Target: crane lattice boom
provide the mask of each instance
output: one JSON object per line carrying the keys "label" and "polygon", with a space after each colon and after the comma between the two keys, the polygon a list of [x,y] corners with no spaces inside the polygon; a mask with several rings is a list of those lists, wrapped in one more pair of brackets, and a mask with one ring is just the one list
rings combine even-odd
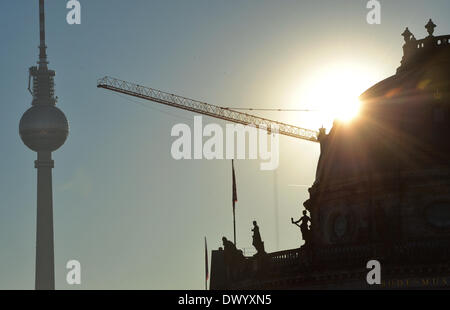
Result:
{"label": "crane lattice boom", "polygon": [[319,132],[312,130],[303,128],[275,121],[217,106],[169,93],[136,84],[106,76],[98,80],[97,87],[106,89],[120,93],[163,104],[216,118],[222,119],[228,121],[245,125],[252,125],[261,128],[267,128],[268,132],[273,125],[279,128],[279,134],[285,135],[314,142],[318,142],[317,137]]}

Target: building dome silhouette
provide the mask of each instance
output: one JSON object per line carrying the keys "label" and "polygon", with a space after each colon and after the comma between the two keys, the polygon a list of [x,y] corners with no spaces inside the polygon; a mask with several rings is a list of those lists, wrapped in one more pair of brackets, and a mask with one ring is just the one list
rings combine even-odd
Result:
{"label": "building dome silhouette", "polygon": [[62,111],[53,105],[35,105],[26,111],[20,120],[19,129],[20,136],[25,145],[34,151],[55,151],[65,143],[69,132],[69,126],[66,117]]}
{"label": "building dome silhouette", "polygon": [[321,140],[321,158],[319,162],[316,181],[339,183],[345,179],[372,174],[380,174],[398,171],[430,169],[450,165],[450,139],[443,139],[443,134],[450,132],[450,111],[448,103],[450,96],[450,35],[433,37],[433,22],[428,22],[429,36],[417,41],[408,29],[403,34],[406,42],[403,47],[404,55],[396,74],[376,84],[364,92],[360,97],[362,104],[359,117],[349,124],[336,122],[328,135]]}

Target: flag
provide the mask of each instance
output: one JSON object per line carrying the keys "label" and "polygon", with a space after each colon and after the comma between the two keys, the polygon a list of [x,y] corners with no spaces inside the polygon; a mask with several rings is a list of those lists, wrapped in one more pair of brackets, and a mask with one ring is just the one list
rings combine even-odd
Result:
{"label": "flag", "polygon": [[209,279],[209,275],[208,260],[208,256],[207,243],[206,236],[204,240],[205,242],[205,289],[207,289],[207,282]]}
{"label": "flag", "polygon": [[236,201],[237,203],[237,199],[236,182],[234,166],[234,161],[232,160],[232,192],[233,210],[234,212],[235,206]]}

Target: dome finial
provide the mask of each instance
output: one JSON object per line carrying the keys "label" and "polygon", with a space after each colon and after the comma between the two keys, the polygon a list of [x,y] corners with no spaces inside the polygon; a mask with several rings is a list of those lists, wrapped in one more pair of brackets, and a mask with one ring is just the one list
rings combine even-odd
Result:
{"label": "dome finial", "polygon": [[429,36],[433,36],[434,30],[434,29],[436,26],[433,22],[431,18],[430,19],[428,23],[427,23],[425,27],[427,30],[429,34]]}

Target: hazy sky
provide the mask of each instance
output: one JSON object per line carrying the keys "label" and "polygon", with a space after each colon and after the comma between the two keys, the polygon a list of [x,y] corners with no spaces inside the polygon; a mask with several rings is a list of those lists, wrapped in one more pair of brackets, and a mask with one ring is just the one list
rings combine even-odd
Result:
{"label": "hazy sky", "polygon": [[[123,97],[95,87],[97,78],[108,75],[223,106],[290,108],[304,108],[300,99],[311,78],[327,72],[328,68],[359,68],[350,72],[360,84],[369,86],[394,73],[401,60],[403,39],[400,35],[407,25],[418,39],[426,35],[424,27],[430,16],[438,26],[436,34],[450,33],[450,1],[382,0],[382,20],[380,25],[367,25],[365,0],[318,1],[206,0],[161,1],[139,0],[82,0],[82,24],[70,26],[66,22],[66,0],[48,0],[46,4],[48,53],[51,69],[56,70],[56,90],[61,108],[70,122],[70,135],[65,145],[54,154],[54,211],[56,287],[60,289],[202,289],[204,285],[203,237],[207,236],[210,250],[220,246],[222,234],[232,239],[231,185],[231,168],[229,160],[174,161],[170,154],[172,126],[181,122],[192,125],[194,114],[154,104],[138,105]],[[38,52],[38,0],[3,0],[0,4],[1,71],[0,136],[1,147],[0,176],[0,289],[33,289],[34,285],[36,192],[35,154],[23,145],[17,132],[21,115],[30,107],[31,97],[27,90],[28,68],[36,63]],[[308,198],[307,189],[313,182],[319,151],[319,145],[287,137],[280,137],[280,165],[277,171],[259,171],[259,160],[240,160],[235,162],[238,194],[237,215],[238,247],[251,248],[251,221],[257,219],[267,252],[297,247],[300,242],[300,230],[290,223],[290,217],[299,218],[302,203]],[[305,127],[318,126],[309,116],[296,113],[267,113],[261,115]],[[82,285],[74,288],[66,284],[66,261],[78,259],[82,267]],[[226,123],[208,118],[205,122]],[[364,90],[355,87],[356,95]],[[328,91],[324,81],[323,94]]]}

